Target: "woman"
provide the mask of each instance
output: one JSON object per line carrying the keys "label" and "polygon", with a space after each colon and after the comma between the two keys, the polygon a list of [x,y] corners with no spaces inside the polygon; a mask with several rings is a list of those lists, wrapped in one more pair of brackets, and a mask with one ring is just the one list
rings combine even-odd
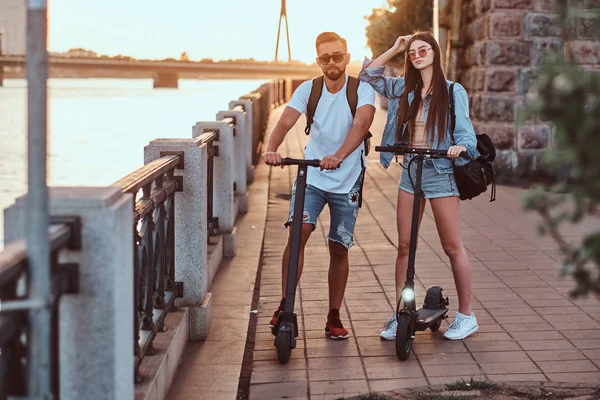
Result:
{"label": "woman", "polygon": [[[471,158],[478,157],[475,133],[469,118],[467,93],[461,85],[456,82],[454,90],[456,121],[453,146],[448,113],[449,101],[448,90],[451,82],[446,80],[441,65],[441,51],[432,33],[421,32],[411,35],[399,37],[391,48],[373,61],[366,59],[358,78],[372,85],[377,92],[389,99],[388,117],[382,140],[382,145],[390,145],[408,137],[412,147],[426,147],[447,150],[449,157],[459,166],[469,161],[457,155],[466,150]],[[419,226],[421,222],[425,204],[425,199],[429,199],[442,246],[450,261],[458,294],[459,309],[444,336],[452,340],[464,339],[478,330],[477,320],[471,310],[471,275],[469,262],[460,235],[459,194],[453,174],[453,163],[448,158],[426,160],[423,167],[422,188],[424,195],[420,205]],[[395,272],[396,298],[400,298],[407,271],[414,191],[407,170],[408,163],[415,155],[405,155],[397,200],[398,249]],[[406,49],[404,77],[383,77],[385,65],[393,57]],[[385,325],[380,338],[394,341],[397,328],[396,313]],[[393,153],[380,153],[381,164],[387,169],[393,157]],[[411,163],[410,172],[414,183],[416,175],[416,163]]]}

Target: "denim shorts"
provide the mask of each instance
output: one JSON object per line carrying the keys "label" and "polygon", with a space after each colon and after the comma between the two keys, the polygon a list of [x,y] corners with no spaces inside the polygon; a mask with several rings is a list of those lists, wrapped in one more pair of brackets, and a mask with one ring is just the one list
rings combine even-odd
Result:
{"label": "denim shorts", "polygon": [[[328,239],[341,244],[349,250],[353,244],[353,234],[359,209],[360,191],[362,179],[362,174],[349,192],[344,194],[327,192],[311,185],[307,185],[305,196],[303,222],[313,224],[313,231],[317,225],[317,219],[324,208],[325,204],[329,204],[330,216],[330,229],[328,235]],[[296,182],[294,182],[288,220],[285,225],[287,228],[293,220],[293,213],[296,188]]]}
{"label": "denim shorts", "polygon": [[[433,164],[433,160],[428,159],[423,162],[422,179],[421,186],[425,199],[459,196],[459,192],[455,181],[453,173],[442,173],[438,172]],[[414,194],[414,190],[408,174],[408,162],[403,165],[403,170],[398,188],[410,194]],[[416,173],[417,161],[415,160],[410,166],[411,176],[416,186]]]}

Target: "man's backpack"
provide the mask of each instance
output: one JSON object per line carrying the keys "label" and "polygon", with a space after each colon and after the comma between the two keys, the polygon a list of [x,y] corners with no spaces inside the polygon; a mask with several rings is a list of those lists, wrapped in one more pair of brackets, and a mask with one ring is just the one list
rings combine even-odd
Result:
{"label": "man's backpack", "polygon": [[[314,116],[322,91],[324,83],[324,76],[320,76],[313,79],[312,87],[307,107],[306,114],[307,124],[305,130],[306,135],[309,135]],[[348,81],[346,91],[346,96],[353,118],[354,118],[358,102],[358,93],[359,81],[357,77],[348,76]],[[370,139],[373,135],[369,131],[367,136],[364,141],[365,151],[365,156],[369,155],[370,145]]]}
{"label": "man's backpack", "polygon": [[[486,191],[489,184],[492,183],[492,190],[490,198],[490,202],[495,200],[495,194],[496,190],[495,183],[495,172],[492,164],[495,158],[496,154],[495,148],[490,138],[485,134],[476,134],[477,149],[481,156],[474,160],[470,160],[467,164],[462,166],[454,165],[454,175],[461,200],[471,199]],[[449,90],[449,106],[451,118],[451,134],[452,142],[455,143],[454,138],[455,121],[454,92],[453,93],[454,83],[451,83]]]}

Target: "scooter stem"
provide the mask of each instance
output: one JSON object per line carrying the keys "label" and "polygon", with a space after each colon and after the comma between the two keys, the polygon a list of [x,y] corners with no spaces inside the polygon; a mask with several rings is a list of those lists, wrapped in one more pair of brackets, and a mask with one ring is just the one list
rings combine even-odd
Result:
{"label": "scooter stem", "polygon": [[305,197],[305,192],[307,177],[307,165],[299,165],[296,182],[296,191],[293,215],[291,238],[291,246],[289,259],[287,280],[286,287],[286,294],[284,306],[284,311],[289,313],[293,312],[294,308],[297,276],[300,249]]}
{"label": "scooter stem", "polygon": [[[424,159],[424,154],[416,154],[417,159],[415,191],[413,205],[413,209],[411,225],[411,231],[408,262],[407,273],[405,286],[414,289],[415,262],[418,231],[418,223],[420,207],[420,201],[423,194],[421,187],[422,179],[421,175]],[[410,167],[408,172],[410,175]]]}

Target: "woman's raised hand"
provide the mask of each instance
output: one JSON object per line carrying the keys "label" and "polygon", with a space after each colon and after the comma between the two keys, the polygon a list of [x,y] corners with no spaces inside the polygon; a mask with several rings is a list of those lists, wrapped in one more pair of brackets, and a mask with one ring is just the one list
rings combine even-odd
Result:
{"label": "woman's raised hand", "polygon": [[407,43],[411,36],[412,35],[407,35],[403,36],[399,36],[394,44],[392,48],[394,49],[395,53],[399,53],[405,51],[407,46]]}

